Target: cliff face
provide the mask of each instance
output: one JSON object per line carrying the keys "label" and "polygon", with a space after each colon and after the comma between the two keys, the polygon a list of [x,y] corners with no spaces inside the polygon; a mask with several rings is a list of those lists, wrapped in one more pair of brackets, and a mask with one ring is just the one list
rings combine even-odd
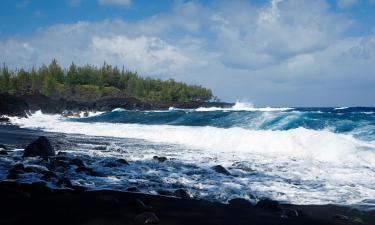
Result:
{"label": "cliff face", "polygon": [[118,108],[123,108],[129,110],[160,110],[167,109],[170,107],[192,109],[202,107],[230,107],[234,104],[230,103],[206,102],[145,102],[132,97],[107,97],[94,100],[80,101],[63,99],[63,98],[56,99],[50,98],[37,92],[28,92],[26,93],[18,93],[14,94],[4,93],[0,93],[0,115],[18,116],[22,117],[26,116],[26,112],[40,110],[45,113],[56,114],[61,113],[65,110],[76,111],[109,111]]}

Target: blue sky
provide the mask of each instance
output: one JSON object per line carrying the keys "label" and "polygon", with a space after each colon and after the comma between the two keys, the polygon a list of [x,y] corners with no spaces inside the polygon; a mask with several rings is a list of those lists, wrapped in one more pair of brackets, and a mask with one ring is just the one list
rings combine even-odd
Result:
{"label": "blue sky", "polygon": [[227,101],[244,100],[252,102],[258,106],[338,106],[357,105],[374,106],[375,86],[375,0],[254,0],[222,1],[134,0],[66,0],[56,1],[34,0],[2,0],[0,4],[0,60],[13,68],[28,67],[49,63],[55,57],[65,67],[73,61],[79,64],[102,64],[104,61],[131,69],[148,76],[166,79],[173,78],[190,83],[198,83],[212,88],[219,98]]}

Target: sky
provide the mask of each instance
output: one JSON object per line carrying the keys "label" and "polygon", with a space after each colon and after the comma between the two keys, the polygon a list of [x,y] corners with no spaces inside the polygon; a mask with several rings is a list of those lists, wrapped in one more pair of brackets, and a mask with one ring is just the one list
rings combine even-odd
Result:
{"label": "sky", "polygon": [[210,88],[223,101],[246,101],[258,106],[375,106],[375,0],[205,0],[198,1],[170,0],[1,0],[0,5],[0,61],[15,69],[23,67],[27,68],[49,63],[54,57],[65,68],[73,61],[79,65],[89,64],[102,65],[104,62],[133,70],[144,76],[165,79],[171,78],[191,84],[200,84]]}

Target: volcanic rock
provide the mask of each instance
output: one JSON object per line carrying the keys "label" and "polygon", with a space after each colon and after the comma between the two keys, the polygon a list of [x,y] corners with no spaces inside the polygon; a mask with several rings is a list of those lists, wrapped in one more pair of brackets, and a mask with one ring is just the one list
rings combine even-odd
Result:
{"label": "volcanic rock", "polygon": [[25,148],[24,152],[23,157],[35,157],[33,156],[45,157],[54,156],[55,154],[55,152],[49,141],[46,137],[42,136],[36,140],[31,143]]}
{"label": "volcanic rock", "polygon": [[217,166],[212,167],[212,169],[219,173],[229,176],[232,174],[227,170],[227,169],[220,165],[215,165]]}

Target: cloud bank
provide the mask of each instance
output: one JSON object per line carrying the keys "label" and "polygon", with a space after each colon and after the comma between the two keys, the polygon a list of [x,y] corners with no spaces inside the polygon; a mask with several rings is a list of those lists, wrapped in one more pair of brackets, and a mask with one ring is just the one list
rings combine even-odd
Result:
{"label": "cloud bank", "polygon": [[[177,2],[171,10],[139,21],[129,22],[118,19],[109,19],[98,22],[81,21],[71,24],[60,24],[37,30],[33,35],[26,37],[13,37],[0,41],[1,60],[13,67],[47,64],[55,56],[65,67],[72,61],[80,64],[102,64],[104,61],[138,71],[145,75],[163,78],[173,78],[191,83],[199,83],[214,89],[215,93],[223,100],[246,99],[260,106],[311,106],[374,105],[373,98],[375,94],[375,33],[358,36],[349,36],[345,33],[354,26],[355,22],[343,14],[332,12],[325,0],[274,0],[257,6],[245,1],[223,1],[205,5],[194,2]],[[112,0],[100,0],[104,4],[130,4],[130,1]],[[344,5],[351,5],[346,0]]]}

